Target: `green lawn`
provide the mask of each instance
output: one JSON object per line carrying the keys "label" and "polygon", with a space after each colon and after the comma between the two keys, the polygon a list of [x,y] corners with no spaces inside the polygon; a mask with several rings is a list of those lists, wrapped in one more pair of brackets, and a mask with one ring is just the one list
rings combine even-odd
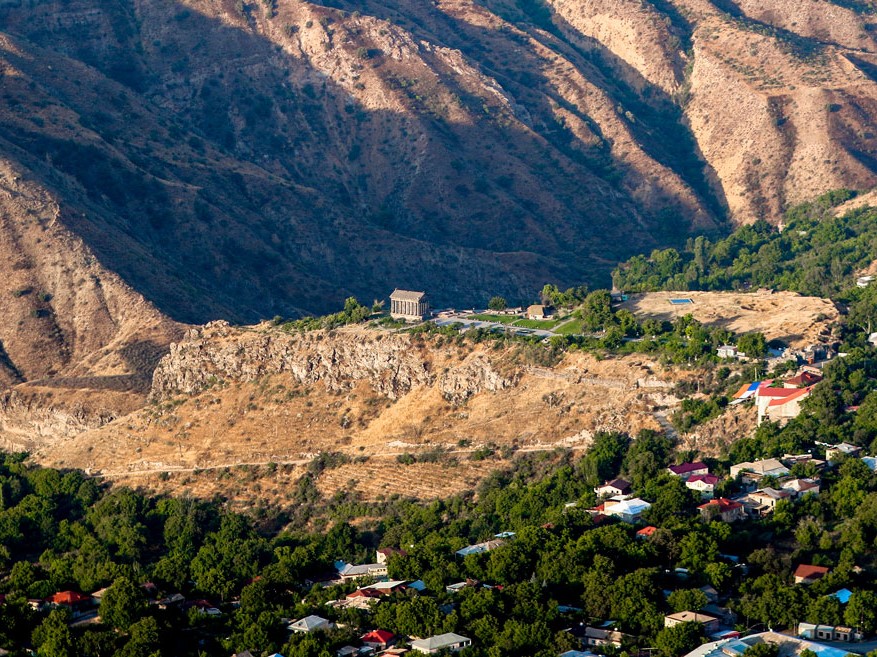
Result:
{"label": "green lawn", "polygon": [[559,320],[535,320],[521,319],[513,323],[514,326],[525,328],[548,330],[553,329],[559,322]]}
{"label": "green lawn", "polygon": [[519,317],[511,315],[476,314],[467,317],[479,321],[494,322],[506,324],[509,324],[515,321]]}
{"label": "green lawn", "polygon": [[583,325],[581,319],[573,319],[556,329],[556,333],[564,335],[574,335],[583,333]]}

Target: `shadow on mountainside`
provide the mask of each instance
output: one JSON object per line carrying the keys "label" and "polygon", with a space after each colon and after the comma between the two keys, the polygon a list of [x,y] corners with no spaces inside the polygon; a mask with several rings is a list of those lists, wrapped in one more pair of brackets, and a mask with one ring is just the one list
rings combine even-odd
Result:
{"label": "shadow on mountainside", "polygon": [[[241,321],[335,309],[349,293],[369,302],[398,286],[429,290],[436,305],[473,305],[498,292],[513,300],[528,301],[544,283],[606,285],[613,265],[631,254],[683,240],[688,225],[680,208],[667,202],[664,212],[650,211],[631,201],[624,185],[625,172],[609,157],[606,143],[584,144],[554,118],[552,103],[562,103],[529,52],[505,66],[485,55],[493,74],[524,108],[507,108],[422,46],[419,61],[404,64],[384,54],[363,54],[362,65],[372,68],[406,111],[373,110],[307,60],[242,26],[230,26],[181,4],[147,15],[122,10],[112,14],[113,44],[81,27],[43,29],[36,18],[6,10],[5,22],[33,58],[3,53],[26,77],[7,85],[3,102],[13,120],[0,123],[1,151],[58,196],[65,224],[88,243],[101,261],[175,320],[199,323],[219,316]],[[479,47],[518,37],[486,34],[482,44],[473,28],[454,21],[447,29],[448,45],[478,55]],[[350,21],[330,9],[314,9],[327,23],[299,28],[332,31],[332,21]],[[648,149],[657,160],[673,163],[660,144]],[[56,53],[75,53],[88,67]],[[431,69],[439,81],[431,87],[425,82]],[[453,112],[467,116],[467,122],[449,120]],[[442,105],[456,95],[458,106]]]}

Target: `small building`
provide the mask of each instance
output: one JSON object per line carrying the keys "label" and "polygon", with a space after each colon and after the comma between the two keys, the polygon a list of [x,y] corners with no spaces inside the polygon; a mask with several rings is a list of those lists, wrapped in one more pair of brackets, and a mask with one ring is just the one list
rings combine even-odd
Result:
{"label": "small building", "polygon": [[718,358],[723,359],[734,359],[738,358],[739,353],[736,347],[732,345],[722,345],[717,348],[717,354]]}
{"label": "small building", "polygon": [[804,564],[800,564],[796,569],[794,573],[794,580],[795,584],[810,584],[824,577],[830,570],[828,567]]}
{"label": "small building", "polygon": [[425,292],[411,291],[407,290],[395,289],[390,296],[391,307],[390,308],[390,314],[393,319],[415,322],[421,322],[429,315],[429,303]]}
{"label": "small building", "polygon": [[678,476],[686,480],[697,475],[704,475],[709,473],[709,469],[707,465],[701,462],[696,462],[692,463],[686,463],[670,466],[666,469],[671,475]]}
{"label": "small building", "polygon": [[375,649],[386,649],[395,643],[396,637],[393,633],[388,631],[379,629],[371,631],[362,636],[360,639],[365,646]]}
{"label": "small building", "polygon": [[329,620],[315,615],[308,616],[293,622],[288,625],[288,630],[295,633],[312,633],[318,631],[325,631],[330,629],[334,626]]}
{"label": "small building", "polygon": [[615,648],[621,648],[624,641],[628,636],[619,631],[612,629],[610,621],[610,627],[594,627],[581,623],[569,629],[568,632],[573,636],[578,639],[581,645],[587,647],[600,647],[611,646]]}
{"label": "small building", "polygon": [[801,410],[801,402],[808,398],[812,390],[812,386],[801,388],[777,388],[765,386],[759,388],[754,397],[758,413],[757,422],[759,424],[766,420],[783,424],[789,420],[798,416]]}
{"label": "small building", "polygon": [[702,499],[708,500],[714,497],[715,488],[719,481],[718,476],[711,474],[699,474],[691,477],[685,482],[686,487],[699,492]]}
{"label": "small building", "polygon": [[650,525],[641,529],[636,532],[636,538],[643,540],[650,538],[657,531],[657,527]]}
{"label": "small building", "polygon": [[411,642],[412,649],[425,654],[436,654],[443,651],[457,652],[473,644],[471,639],[454,633],[446,633],[439,635],[417,640]]}
{"label": "small building", "polygon": [[863,288],[867,287],[875,280],[875,276],[871,275],[864,275],[866,276],[861,276],[857,278],[856,283],[857,287]]}
{"label": "small building", "polygon": [[820,481],[812,478],[796,478],[784,482],[781,486],[782,490],[787,490],[791,492],[793,498],[798,499],[807,495],[812,494],[818,495],[820,492]]}
{"label": "small building", "polygon": [[862,448],[845,442],[826,448],[826,458],[830,464],[832,464],[846,457],[855,458],[859,457],[862,451]]}
{"label": "small building", "polygon": [[382,565],[386,564],[391,556],[395,555],[400,556],[407,556],[406,551],[391,547],[386,547],[380,548],[376,551],[376,562]]}
{"label": "small building", "polygon": [[71,610],[73,619],[76,619],[90,612],[96,604],[92,596],[69,590],[67,591],[58,592],[46,598],[46,603],[53,606],[60,607],[65,607]]}
{"label": "small building", "polygon": [[388,569],[386,563],[382,564],[378,563],[353,565],[354,564],[340,563],[336,565],[338,574],[342,581],[347,581],[357,579],[361,577],[385,577],[388,573]]}
{"label": "small building", "polygon": [[720,620],[713,616],[697,612],[689,611],[684,611],[665,616],[664,621],[664,626],[669,628],[683,623],[692,622],[700,623],[703,626],[705,635],[711,634],[719,630],[720,624]]}
{"label": "small building", "polygon": [[864,638],[863,634],[850,627],[823,625],[802,622],[798,624],[797,633],[799,637],[807,639],[815,640],[839,642],[845,642],[860,641]]}
{"label": "small building", "polygon": [[707,521],[716,519],[720,519],[725,522],[730,523],[739,520],[745,519],[746,516],[743,504],[739,502],[720,497],[699,506],[698,509],[703,519]]}
{"label": "small building", "polygon": [[465,557],[472,554],[480,554],[488,552],[501,546],[506,543],[505,539],[495,539],[464,547],[454,553],[460,557]]}
{"label": "small building", "polygon": [[822,375],[813,373],[808,371],[803,371],[796,376],[783,381],[783,387],[787,389],[797,389],[811,386],[823,380]]}
{"label": "small building", "polygon": [[526,313],[526,318],[530,320],[545,320],[550,318],[555,313],[551,306],[536,304],[528,306]]}
{"label": "small building", "polygon": [[603,513],[608,516],[614,516],[627,523],[634,524],[640,521],[642,514],[650,508],[651,504],[638,498],[621,500],[607,500],[604,504]]}
{"label": "small building", "polygon": [[631,484],[625,480],[619,478],[606,482],[601,486],[594,488],[594,491],[598,497],[608,497],[628,495],[631,490]]}
{"label": "small building", "polygon": [[735,478],[739,475],[744,475],[744,477],[756,482],[765,476],[772,477],[782,477],[789,474],[789,469],[777,459],[772,458],[749,462],[744,462],[731,466],[730,473],[731,477]]}
{"label": "small building", "polygon": [[775,509],[778,502],[792,497],[792,492],[788,490],[778,490],[771,487],[767,487],[753,492],[748,495],[745,501],[748,509],[753,515],[764,516],[772,513]]}

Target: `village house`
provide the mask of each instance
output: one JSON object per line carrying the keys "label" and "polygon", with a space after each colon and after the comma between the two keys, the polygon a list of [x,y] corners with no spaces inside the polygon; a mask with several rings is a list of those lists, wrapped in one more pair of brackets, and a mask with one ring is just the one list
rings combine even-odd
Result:
{"label": "village house", "polygon": [[390,306],[390,314],[393,319],[412,322],[420,322],[427,318],[429,314],[429,303],[427,298],[425,292],[421,292],[397,289],[390,295],[391,308]]}
{"label": "village house", "polygon": [[376,562],[382,565],[386,564],[391,556],[395,555],[402,556],[406,556],[406,552],[397,548],[389,547],[379,548],[376,552]]}
{"label": "village house", "polygon": [[783,380],[783,387],[787,389],[797,389],[812,386],[823,380],[823,376],[805,370],[794,377]]}
{"label": "village house", "polygon": [[361,577],[385,577],[388,573],[387,565],[378,563],[354,565],[341,562],[337,562],[336,567],[339,576],[342,581],[348,581],[357,579]]}
{"label": "village house", "polygon": [[444,651],[457,652],[473,644],[471,639],[454,633],[446,633],[440,635],[416,640],[411,642],[412,649],[425,654],[436,654]]}
{"label": "village house", "polygon": [[72,614],[72,618],[77,619],[91,612],[92,612],[95,602],[92,596],[69,590],[67,591],[57,592],[46,599],[47,604],[57,607],[65,607],[71,610]]}
{"label": "village house", "polygon": [[826,458],[831,465],[845,458],[855,458],[859,457],[863,448],[844,442],[832,446],[827,448],[826,449]]}
{"label": "village house", "polygon": [[501,546],[506,543],[505,539],[494,539],[465,547],[457,550],[455,554],[460,557],[465,557],[472,554],[480,554],[488,552]]}
{"label": "village house", "polygon": [[794,572],[794,580],[795,584],[810,584],[824,577],[830,570],[828,567],[804,564],[800,564]]}
{"label": "village house", "polygon": [[554,312],[553,307],[546,305],[535,304],[528,306],[526,313],[526,318],[530,320],[543,320],[550,319]]}
{"label": "village house", "polygon": [[631,484],[621,478],[605,482],[602,486],[595,487],[594,490],[598,497],[608,497],[629,495],[631,488]]}
{"label": "village house", "polygon": [[615,500],[611,499],[604,502],[604,506],[603,513],[608,516],[616,517],[629,524],[635,524],[641,520],[642,514],[650,508],[651,504],[638,498],[633,499]]}
{"label": "village house", "polygon": [[650,525],[641,529],[636,532],[636,538],[639,539],[644,540],[649,538],[657,531],[657,527]]}
{"label": "village house", "polygon": [[707,465],[701,462],[697,462],[693,463],[686,463],[670,466],[666,469],[672,475],[681,477],[685,480],[697,475],[705,475],[709,473],[709,470]]}
{"label": "village house", "polygon": [[767,487],[750,493],[744,500],[744,505],[749,513],[756,516],[764,516],[771,513],[775,510],[776,504],[781,500],[792,498],[792,491],[786,490],[778,490],[771,487]]}
{"label": "village house", "polygon": [[809,494],[814,494],[818,495],[820,492],[820,481],[812,478],[796,478],[785,482],[781,485],[781,489],[790,491],[794,499],[798,499]]}
{"label": "village house", "polygon": [[581,645],[587,647],[605,647],[610,646],[614,648],[621,648],[624,640],[631,637],[609,627],[594,627],[581,623],[567,630],[571,635],[578,639]]}
{"label": "village house", "polygon": [[720,519],[725,522],[730,523],[739,520],[745,519],[746,515],[743,504],[721,497],[719,497],[697,507],[704,521],[709,521],[715,519]]}
{"label": "village house", "polygon": [[293,622],[288,625],[288,630],[295,633],[304,633],[308,634],[318,631],[325,631],[330,629],[334,626],[329,620],[313,614]]}
{"label": "village house", "polygon": [[744,483],[757,483],[762,477],[782,477],[789,474],[789,470],[785,465],[775,458],[771,458],[750,462],[744,462],[731,466],[730,471],[730,476],[735,479],[738,475],[742,475]]}
{"label": "village house", "polygon": [[746,356],[740,353],[735,346],[731,345],[722,345],[717,348],[717,354],[718,358],[723,359],[736,359],[740,356]]}
{"label": "village house", "polygon": [[379,629],[371,631],[362,636],[360,639],[364,645],[373,649],[378,649],[382,650],[387,648],[394,644],[396,640],[396,636],[391,632]]}
{"label": "village house", "polygon": [[803,622],[799,622],[797,629],[797,633],[799,637],[807,639],[826,641],[842,642],[861,641],[865,636],[852,628],[841,626],[820,625]]}
{"label": "village house", "polygon": [[665,616],[664,623],[664,627],[673,627],[682,623],[693,622],[699,623],[703,626],[705,635],[709,635],[718,631],[720,626],[720,620],[713,616],[697,612],[688,611],[684,611]]}
{"label": "village house", "polygon": [[757,422],[759,424],[766,420],[783,424],[789,420],[798,416],[801,410],[801,402],[808,398],[812,390],[812,386],[801,388],[775,388],[766,386],[759,389],[755,396],[755,401],[758,413]]}
{"label": "village house", "polygon": [[686,487],[699,492],[702,499],[708,500],[714,497],[715,488],[719,481],[718,476],[711,474],[699,474],[691,477],[685,482]]}

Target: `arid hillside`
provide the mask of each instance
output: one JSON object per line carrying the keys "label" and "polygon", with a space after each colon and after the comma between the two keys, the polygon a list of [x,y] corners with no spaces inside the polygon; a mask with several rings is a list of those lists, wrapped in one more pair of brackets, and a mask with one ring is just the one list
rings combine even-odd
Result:
{"label": "arid hillside", "polygon": [[[686,0],[494,0],[311,2],[284,0],[71,1],[9,0],[0,3],[0,159],[8,173],[5,191],[14,202],[24,185],[57,204],[56,221],[107,269],[175,320],[200,323],[218,317],[247,320],[333,309],[349,293],[368,301],[400,286],[429,290],[436,305],[472,305],[495,293],[526,301],[545,282],[606,284],[608,272],[621,258],[734,222],[779,218],[785,206],[836,187],[868,188],[877,184],[874,130],[877,59],[870,5],[809,0],[805,3]],[[17,207],[3,212],[25,241],[42,240],[40,248],[61,249],[57,236],[39,233],[26,209]],[[6,242],[3,261],[15,262],[21,246]]]}
{"label": "arid hillside", "polygon": [[149,403],[142,409],[74,435],[45,436],[18,446],[30,449],[38,461],[64,467],[81,467],[118,481],[162,489],[200,481],[205,493],[234,493],[228,470],[280,468],[270,485],[300,477],[320,452],[338,452],[344,457],[315,482],[327,495],[349,486],[368,498],[392,494],[434,497],[466,489],[519,452],[586,448],[596,430],[662,429],[668,412],[679,402],[670,392],[677,376],[644,357],[599,360],[581,353],[569,353],[558,362],[542,362],[546,350],[541,346],[458,343],[455,339],[356,328],[291,335],[267,325],[239,329],[218,322],[190,331],[161,362],[155,374]]}

